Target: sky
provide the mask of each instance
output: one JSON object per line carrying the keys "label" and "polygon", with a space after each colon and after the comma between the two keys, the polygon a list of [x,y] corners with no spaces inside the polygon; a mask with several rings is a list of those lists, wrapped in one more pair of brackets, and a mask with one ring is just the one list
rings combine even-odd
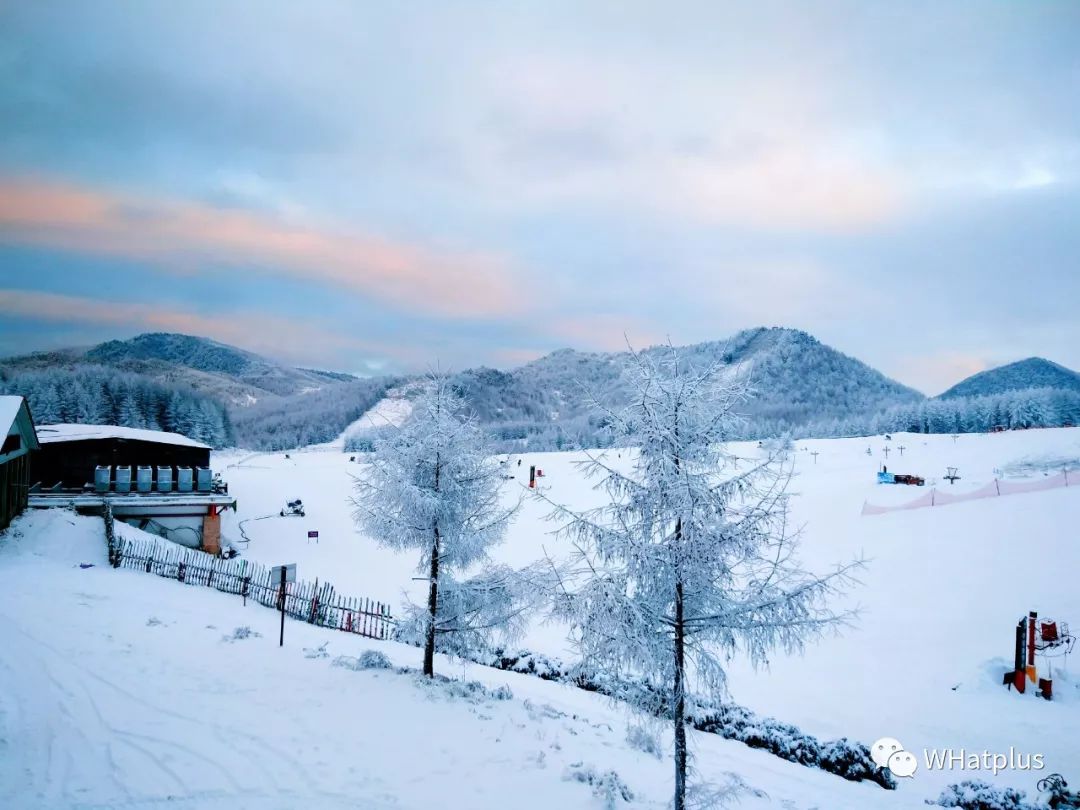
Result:
{"label": "sky", "polygon": [[152,330],[203,335],[295,364],[364,373],[477,366],[512,367],[561,347],[593,350],[722,339],[745,327],[796,327],[930,395],[987,367],[1035,355],[1080,369],[1080,2],[560,2],[143,2],[0,2],[0,355],[100,342]]}

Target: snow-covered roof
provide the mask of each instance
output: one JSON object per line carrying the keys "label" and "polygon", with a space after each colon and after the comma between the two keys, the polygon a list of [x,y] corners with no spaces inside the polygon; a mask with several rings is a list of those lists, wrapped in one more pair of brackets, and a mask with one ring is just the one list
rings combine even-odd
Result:
{"label": "snow-covered roof", "polygon": [[11,395],[0,396],[0,436],[7,435],[16,419],[23,401],[23,397]]}
{"label": "snow-covered roof", "polygon": [[72,441],[103,439],[121,439],[142,441],[210,449],[207,445],[177,433],[106,425],[61,424],[37,426],[38,439],[41,444]]}

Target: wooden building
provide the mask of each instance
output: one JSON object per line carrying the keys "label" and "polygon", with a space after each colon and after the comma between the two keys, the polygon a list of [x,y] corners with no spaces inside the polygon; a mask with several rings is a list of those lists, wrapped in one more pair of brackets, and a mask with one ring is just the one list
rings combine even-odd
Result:
{"label": "wooden building", "polygon": [[41,448],[33,457],[30,470],[30,505],[37,508],[71,507],[85,513],[100,514],[105,503],[110,503],[115,518],[183,545],[197,547],[215,555],[222,552],[221,510],[235,508],[236,500],[227,494],[227,486],[214,483],[210,469],[210,447],[180,434],[116,426],[59,424],[38,426],[37,433]]}
{"label": "wooden building", "polygon": [[40,426],[37,431],[42,450],[33,457],[30,479],[42,489],[80,490],[94,483],[96,467],[128,467],[135,471],[139,466],[166,467],[209,467],[211,447],[179,434],[114,426],[60,424]]}
{"label": "wooden building", "polygon": [[32,418],[26,400],[20,396],[0,396],[0,428],[4,429],[2,446],[0,450],[0,530],[7,528],[13,518],[27,506],[30,483],[31,452],[40,449]]}

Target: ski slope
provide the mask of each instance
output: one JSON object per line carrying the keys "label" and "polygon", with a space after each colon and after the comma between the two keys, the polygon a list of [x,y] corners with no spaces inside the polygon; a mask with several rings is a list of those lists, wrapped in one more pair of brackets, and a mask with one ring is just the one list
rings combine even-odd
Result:
{"label": "ski slope", "polygon": [[[795,444],[792,517],[804,529],[802,558],[809,569],[824,572],[836,563],[864,556],[867,565],[847,602],[862,611],[857,623],[796,657],[775,656],[768,671],[755,672],[737,659],[730,665],[730,696],[760,713],[776,716],[824,739],[850,735],[869,743],[884,735],[901,738],[910,749],[924,746],[1045,752],[1049,769],[1080,775],[1080,686],[1077,661],[1054,671],[1056,701],[1050,704],[1006,692],[1000,685],[1001,674],[1011,667],[1013,627],[1030,609],[1069,622],[1080,631],[1080,536],[1080,429],[1061,429],[958,436],[898,434],[885,438],[801,441]],[[241,503],[241,515],[275,512],[288,496],[304,498],[307,518],[274,518],[248,525],[253,541],[244,553],[266,563],[297,562],[303,579],[330,579],[340,591],[400,604],[405,597],[423,598],[413,557],[384,551],[353,528],[349,500],[360,466],[344,456],[267,455],[226,474]],[[520,511],[496,557],[512,565],[525,565],[547,554],[557,559],[569,552],[565,541],[551,533],[557,526],[546,519],[552,508],[526,490],[529,464],[542,468],[541,491],[550,500],[579,508],[600,504],[600,496],[576,469],[582,453],[536,453],[509,460],[506,502],[522,498]],[[1057,473],[1072,463],[1076,487],[865,517],[859,515],[864,502],[892,505],[910,502],[935,486],[944,492],[971,492],[1002,476],[1011,481],[1034,480]],[[536,621],[518,646],[573,659],[563,627]],[[927,487],[877,485],[875,475],[883,462],[892,471],[923,475]],[[976,774],[920,773],[918,783],[935,788]],[[1032,774],[1000,773],[995,780],[1033,790]],[[760,452],[754,442],[736,445],[735,454],[748,459]],[[948,466],[957,466],[961,479],[952,485],[943,479]],[[306,541],[309,528],[321,532],[318,544]],[[610,462],[628,466],[631,460],[624,453]]]}
{"label": "ski slope", "polygon": [[304,450],[327,451],[343,451],[349,439],[372,433],[382,428],[399,426],[412,412],[412,402],[404,397],[384,397],[356,420],[348,425],[334,440],[323,444],[312,445]]}
{"label": "ski slope", "polygon": [[[276,647],[277,614],[231,596],[105,565],[99,521],[58,510],[25,515],[0,540],[4,653],[0,658],[0,808],[103,807],[603,807],[601,799],[571,775],[585,767],[614,772],[635,792],[633,806],[664,808],[673,784],[670,765],[626,744],[627,716],[619,705],[569,687],[441,659],[437,671],[513,690],[513,700],[456,697],[393,672],[352,671],[331,665],[334,658],[379,648],[397,664],[419,666],[419,650],[288,622],[285,649]],[[1050,703],[1001,688],[1001,673],[1011,667],[1013,625],[1030,609],[1080,627],[1080,486],[861,518],[862,504],[906,503],[926,490],[873,483],[887,445],[889,470],[924,475],[929,485],[971,491],[1000,475],[1036,481],[1080,458],[1080,429],[964,436],[922,436],[797,442],[792,517],[804,527],[802,560],[815,571],[862,555],[868,562],[846,603],[862,607],[857,622],[798,656],[776,655],[767,671],[753,671],[736,658],[729,666],[731,699],[824,739],[897,737],[912,751],[935,748],[1043,753],[1045,772],[921,771],[892,791],[847,781],[708,734],[690,734],[699,778],[721,784],[736,774],[749,786],[742,808],[916,808],[946,785],[973,777],[1033,793],[1037,778],[1055,770],[1080,780],[1080,681],[1075,660],[1054,666],[1055,701]],[[239,513],[226,515],[225,536],[236,541],[241,519],[251,540],[242,553],[265,563],[297,563],[301,579],[331,580],[340,592],[392,602],[421,595],[413,557],[383,550],[353,528],[349,498],[361,465],[344,453],[222,454],[213,460],[238,498]],[[505,498],[522,506],[497,557],[516,566],[568,552],[546,517],[551,507],[526,491],[529,464],[543,468],[543,496],[578,508],[601,502],[575,465],[582,453],[548,453],[508,459]],[[571,659],[564,628],[536,620],[518,645]],[[275,517],[287,497],[304,499],[306,518]],[[940,481],[948,465],[960,468],[955,486]],[[755,456],[756,443],[736,446],[740,458]],[[224,641],[247,626],[261,636]],[[305,656],[325,644],[328,658]],[[616,454],[611,463],[629,466],[631,458]]]}
{"label": "ski slope", "polygon": [[[106,565],[100,520],[56,510],[22,517],[0,542],[0,573],[7,587],[0,610],[5,646],[0,668],[0,806],[8,810],[123,807],[288,810],[295,808],[466,808],[476,810],[604,807],[603,800],[578,775],[615,773],[635,797],[631,806],[657,810],[668,806],[672,780],[670,763],[626,744],[628,717],[619,705],[568,686],[437,658],[437,671],[486,685],[487,693],[439,684],[392,670],[356,670],[334,665],[339,656],[349,662],[370,648],[384,652],[395,665],[417,665],[417,650],[288,621],[283,649],[277,646],[278,614],[227,594]],[[815,807],[854,810],[875,806],[912,810],[922,805],[913,791],[888,792],[868,783],[853,783],[711,735],[693,733],[695,765],[701,778],[721,787],[736,780],[746,788],[744,808]]]}

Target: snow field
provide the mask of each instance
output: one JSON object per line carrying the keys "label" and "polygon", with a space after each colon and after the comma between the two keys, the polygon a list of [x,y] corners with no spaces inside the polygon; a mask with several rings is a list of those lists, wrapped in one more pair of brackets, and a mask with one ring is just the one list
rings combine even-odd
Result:
{"label": "snow field", "polygon": [[[934,485],[947,492],[969,492],[1020,465],[1031,478],[1057,472],[1056,459],[1080,456],[1080,429],[1061,429],[958,436],[898,434],[884,438],[795,442],[792,523],[804,527],[801,558],[811,571],[825,572],[835,564],[863,556],[868,563],[842,604],[861,608],[857,623],[809,648],[804,656],[775,655],[767,671],[754,671],[736,658],[728,667],[731,698],[761,714],[774,716],[825,739],[848,735],[869,743],[884,735],[900,738],[910,750],[945,747],[1045,753],[1048,771],[1080,772],[1080,678],[1076,661],[1054,661],[1055,702],[1047,703],[1005,691],[999,680],[1011,663],[1013,626],[1030,609],[1080,627],[1080,544],[1074,530],[1080,523],[1080,487],[865,517],[858,514],[864,501],[882,505],[907,503]],[[304,497],[307,518],[274,518],[246,525],[254,539],[245,553],[266,563],[299,562],[301,578],[329,578],[341,592],[399,603],[405,592],[420,600],[424,583],[415,581],[415,558],[382,550],[352,527],[348,498],[360,465],[331,454],[282,456],[261,456],[225,474],[244,514],[275,513],[286,497]],[[548,555],[557,560],[568,552],[565,540],[552,536],[551,507],[525,489],[530,463],[544,470],[540,491],[553,501],[581,509],[600,504],[600,496],[576,469],[582,453],[535,453],[507,462],[506,503],[522,497],[521,510],[494,557],[512,565],[524,565]],[[518,646],[573,660],[563,627],[536,620]],[[922,796],[936,796],[941,786],[980,774],[923,772],[914,780]],[[883,462],[893,471],[924,475],[928,487],[877,485],[874,474]],[[993,781],[1033,790],[1037,775],[1003,771]],[[942,480],[947,466],[957,466],[962,477],[954,486]],[[734,451],[745,459],[757,455],[756,443],[742,443]],[[612,464],[630,466],[629,455],[607,453]],[[307,528],[320,529],[320,544],[306,543]]]}
{"label": "snow field", "polygon": [[[354,670],[333,665],[338,656],[357,658],[374,648],[398,665],[417,666],[418,650],[393,643],[372,641],[288,620],[284,648],[277,647],[278,614],[234,596],[105,565],[100,521],[57,510],[24,515],[0,543],[0,566],[8,594],[0,610],[5,653],[0,662],[0,804],[6,808],[341,808],[498,808],[603,807],[603,798],[574,775],[614,771],[634,795],[633,807],[663,808],[671,791],[670,763],[626,743],[628,717],[618,705],[571,687],[449,661],[439,656],[437,672],[485,684],[487,694],[425,682],[393,670]],[[703,779],[725,785],[735,773],[751,790],[742,807],[914,808],[921,803],[913,794],[849,782],[710,735],[693,734],[696,768]],[[509,700],[492,693],[509,686]]]}

